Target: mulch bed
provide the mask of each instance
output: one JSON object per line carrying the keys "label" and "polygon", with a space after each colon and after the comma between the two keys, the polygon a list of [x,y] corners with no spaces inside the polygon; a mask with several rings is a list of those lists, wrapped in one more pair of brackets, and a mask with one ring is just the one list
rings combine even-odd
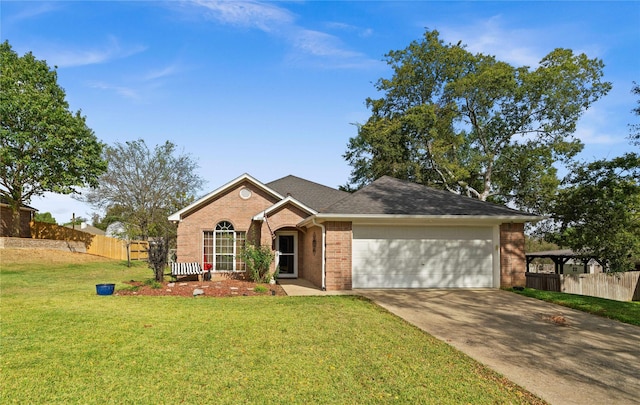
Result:
{"label": "mulch bed", "polygon": [[[187,281],[165,282],[161,283],[162,288],[155,288],[138,281],[130,281],[126,283],[135,288],[124,290],[116,290],[114,295],[125,296],[173,296],[194,297],[194,290],[199,289],[205,293],[197,297],[223,297],[246,296],[285,296],[287,295],[280,285],[260,284],[243,280],[223,279],[224,280],[200,281]],[[258,292],[254,291],[255,287],[259,285],[264,286],[268,290],[265,292]]]}

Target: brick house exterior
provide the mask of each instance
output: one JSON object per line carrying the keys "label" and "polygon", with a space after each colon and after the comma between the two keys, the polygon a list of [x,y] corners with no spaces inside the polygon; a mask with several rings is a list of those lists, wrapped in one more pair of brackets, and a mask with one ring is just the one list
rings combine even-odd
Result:
{"label": "brick house exterior", "polygon": [[524,284],[525,261],[524,248],[524,222],[540,219],[511,209],[388,177],[384,177],[353,194],[348,193],[292,176],[264,184],[246,173],[168,217],[178,223],[177,262],[196,262],[220,272],[241,272],[245,270],[238,253],[246,243],[270,246],[277,256],[271,271],[279,267],[279,278],[303,278],[326,290],[348,290],[354,288],[436,287],[505,287]]}
{"label": "brick house exterior", "polygon": [[[0,203],[0,236],[9,236],[13,225],[13,218],[11,209],[7,201],[3,199]],[[19,237],[24,238],[31,238],[30,222],[32,221],[37,210],[24,204],[20,209],[20,233]]]}

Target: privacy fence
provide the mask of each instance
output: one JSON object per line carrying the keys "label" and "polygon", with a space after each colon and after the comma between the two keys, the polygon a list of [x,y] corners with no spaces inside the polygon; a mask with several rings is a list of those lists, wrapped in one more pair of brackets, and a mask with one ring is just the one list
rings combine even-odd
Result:
{"label": "privacy fence", "polygon": [[[87,253],[119,260],[127,260],[127,241],[100,235],[95,235],[82,231],[47,223],[37,222],[31,222],[31,234],[33,239],[41,239],[72,242],[76,245],[80,244],[84,246]],[[149,245],[147,241],[129,241],[129,251],[131,260],[147,260]]]}
{"label": "privacy fence", "polygon": [[540,290],[561,292],[581,295],[585,295],[621,301],[640,301],[640,271],[629,271],[631,272],[584,274],[566,274],[526,273],[526,287]]}

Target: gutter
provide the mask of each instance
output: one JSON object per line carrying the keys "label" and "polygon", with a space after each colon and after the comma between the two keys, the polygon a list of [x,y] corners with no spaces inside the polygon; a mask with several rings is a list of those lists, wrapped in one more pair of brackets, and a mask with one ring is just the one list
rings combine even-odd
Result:
{"label": "gutter", "polygon": [[297,226],[304,226],[310,223],[333,221],[349,221],[354,224],[389,225],[417,225],[419,226],[428,225],[492,225],[504,223],[515,223],[538,222],[546,217],[531,215],[458,215],[410,215],[388,214],[329,214],[319,213],[300,222]]}
{"label": "gutter", "polygon": [[322,276],[322,280],[321,285],[322,291],[326,291],[326,251],[325,247],[326,233],[326,229],[324,225],[316,222],[316,218],[313,216],[312,221],[313,225],[321,227],[322,233],[322,270],[321,272]]}

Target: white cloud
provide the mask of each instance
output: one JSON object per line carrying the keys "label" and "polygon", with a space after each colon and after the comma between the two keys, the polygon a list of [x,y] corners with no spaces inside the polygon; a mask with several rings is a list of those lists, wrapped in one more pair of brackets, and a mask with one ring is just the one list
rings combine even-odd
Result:
{"label": "white cloud", "polygon": [[329,34],[312,30],[298,29],[294,41],[294,47],[306,53],[317,56],[336,56],[346,58],[350,58],[359,56],[359,53],[347,50],[340,46],[338,38]]}
{"label": "white cloud", "polygon": [[60,67],[71,67],[105,63],[116,59],[120,59],[145,51],[146,47],[138,45],[134,45],[123,47],[115,37],[109,37],[107,45],[97,48],[81,50],[77,49],[60,49],[60,47],[55,45],[50,45],[42,52],[45,60],[49,61],[50,64]]}
{"label": "white cloud", "polygon": [[113,85],[103,82],[93,82],[89,84],[89,87],[96,89],[115,92],[115,93],[128,99],[139,100],[140,98],[138,91],[128,87]]}
{"label": "white cloud", "polygon": [[149,81],[160,79],[169,76],[173,75],[180,71],[179,67],[175,64],[164,67],[161,69],[152,71],[147,74],[143,79]]}
{"label": "white cloud", "polygon": [[541,40],[545,35],[541,30],[540,32],[530,29],[508,29],[504,27],[502,17],[498,15],[486,20],[479,21],[478,23],[461,27],[445,26],[438,29],[445,40],[456,44],[460,40],[467,45],[468,50],[474,53],[481,53],[495,55],[500,59],[518,66],[536,66],[544,55],[552,49],[544,50],[540,49]]}
{"label": "white cloud", "polygon": [[[254,1],[215,1],[198,0],[182,4],[194,5],[200,9],[206,10],[205,17],[224,24],[260,30],[282,40],[291,47],[291,51],[286,56],[286,60],[291,63],[336,68],[368,67],[379,62],[370,60],[366,55],[349,49],[339,37],[328,33],[306,28],[297,24],[295,15],[288,10],[270,3],[266,3]],[[346,24],[333,23],[334,27],[342,29],[355,29]],[[371,35],[372,30],[361,30],[360,35]]]}
{"label": "white cloud", "polygon": [[11,15],[4,20],[4,24],[10,24],[32,19],[39,17],[39,16],[53,12],[60,8],[59,4],[55,4],[50,2],[43,3],[29,2],[23,2],[22,4],[26,6],[19,12]]}
{"label": "white cloud", "polygon": [[370,28],[363,28],[359,27],[349,24],[338,22],[329,22],[325,24],[327,28],[349,32],[355,32],[359,37],[363,38],[367,38],[373,35],[374,31]]}
{"label": "white cloud", "polygon": [[208,16],[217,20],[222,23],[232,25],[251,28],[256,28],[266,32],[273,32],[283,25],[286,26],[293,24],[294,16],[287,10],[272,4],[252,1],[216,1],[196,0],[193,3],[209,11]]}

